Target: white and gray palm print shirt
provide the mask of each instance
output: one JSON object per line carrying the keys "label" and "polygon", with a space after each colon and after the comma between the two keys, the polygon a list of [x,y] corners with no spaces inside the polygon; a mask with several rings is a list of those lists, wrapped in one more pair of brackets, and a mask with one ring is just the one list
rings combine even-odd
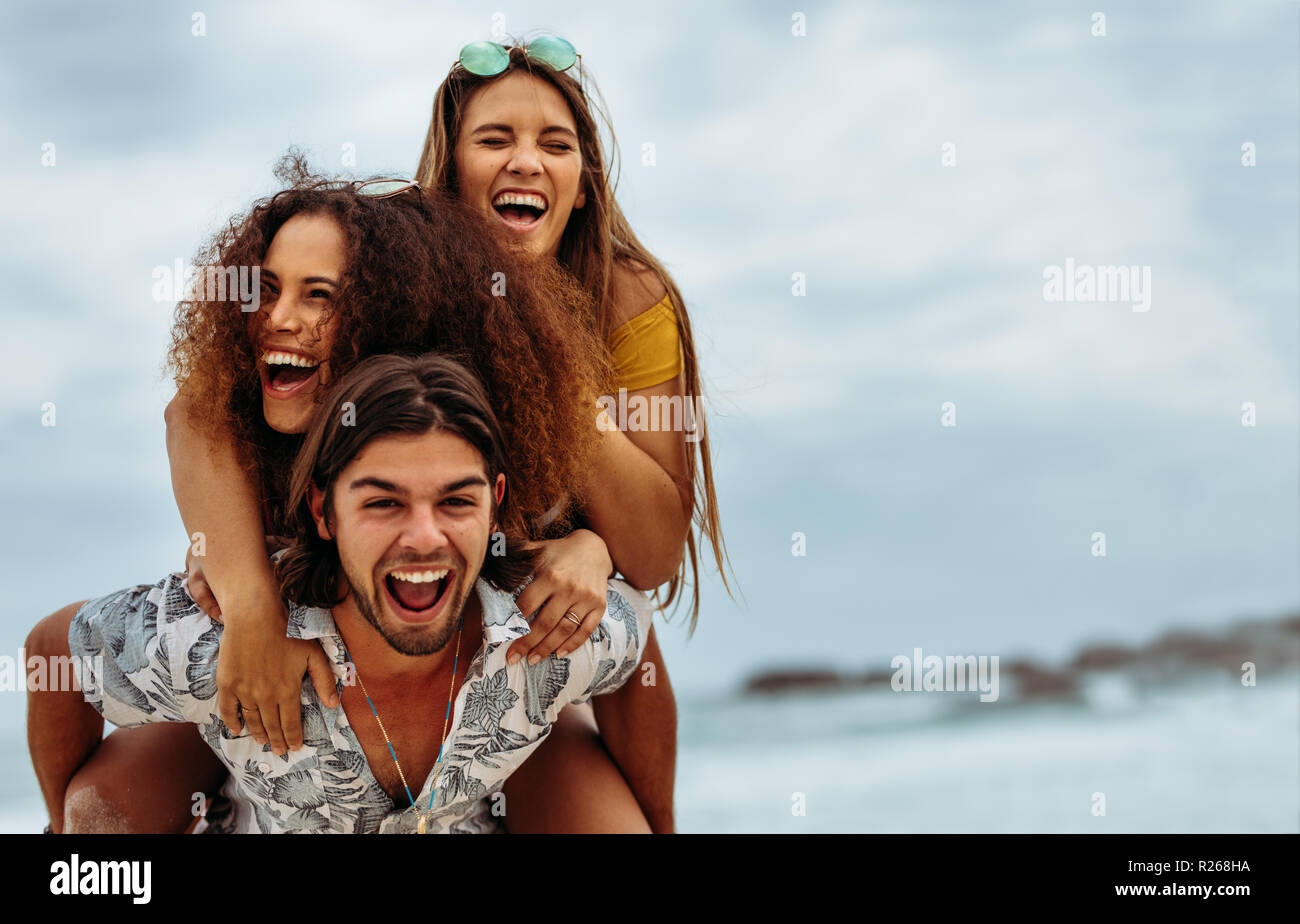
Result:
{"label": "white and gray palm print shirt", "polygon": [[[278,757],[246,731],[235,737],[216,713],[216,666],[222,627],[201,611],[183,587],[185,573],[174,573],[151,585],[141,585],[88,602],[73,618],[68,639],[72,651],[86,699],[112,724],[125,727],[152,722],[193,722],[231,774],[206,817],[210,831],[236,833],[411,833],[417,821],[408,804],[396,804],[379,785],[342,707],[326,708],[306,677],[301,694],[304,747]],[[430,833],[491,833],[505,830],[493,796],[548,735],[562,708],[620,688],[641,660],[654,611],[649,599],[620,580],[610,580],[603,619],[584,645],[562,659],[553,655],[535,665],[505,663],[509,643],[530,631],[512,596],[481,579],[475,584],[483,612],[484,636],[457,697],[427,829]],[[330,610],[289,604],[288,637],[319,640],[331,661],[340,692],[347,675],[343,644]],[[421,811],[428,810],[434,775],[432,771],[415,800]]]}

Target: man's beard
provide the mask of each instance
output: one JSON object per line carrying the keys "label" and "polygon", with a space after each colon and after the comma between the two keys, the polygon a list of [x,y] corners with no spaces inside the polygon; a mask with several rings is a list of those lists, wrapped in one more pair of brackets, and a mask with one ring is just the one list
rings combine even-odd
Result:
{"label": "man's beard", "polygon": [[[344,573],[349,585],[349,595],[365,619],[386,641],[393,649],[405,655],[418,656],[432,654],[442,650],[457,629],[470,591],[473,585],[466,582],[463,566],[458,565],[456,569],[457,575],[457,597],[449,600],[448,616],[444,616],[440,626],[432,629],[429,625],[409,626],[398,629],[386,628],[379,619],[379,610],[382,605],[378,598],[378,586],[375,587],[374,596],[367,597],[357,591],[359,584],[344,566]],[[452,592],[450,588],[443,592],[448,595]]]}

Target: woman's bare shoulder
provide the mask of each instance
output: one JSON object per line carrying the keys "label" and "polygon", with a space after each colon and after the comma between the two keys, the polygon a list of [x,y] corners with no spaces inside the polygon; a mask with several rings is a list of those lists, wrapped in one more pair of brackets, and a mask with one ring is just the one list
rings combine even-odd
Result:
{"label": "woman's bare shoulder", "polygon": [[612,325],[617,326],[642,313],[662,300],[668,290],[656,272],[645,264],[633,257],[615,261],[611,285],[613,295],[610,319]]}

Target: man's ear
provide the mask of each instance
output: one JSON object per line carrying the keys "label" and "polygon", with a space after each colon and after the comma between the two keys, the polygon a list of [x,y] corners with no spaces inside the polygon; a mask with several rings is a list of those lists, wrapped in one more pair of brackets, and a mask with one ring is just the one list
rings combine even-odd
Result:
{"label": "man's ear", "polygon": [[324,513],[324,506],[325,494],[314,483],[309,486],[308,499],[310,511],[316,523],[318,535],[321,539],[328,541],[333,539],[329,529],[327,519]]}

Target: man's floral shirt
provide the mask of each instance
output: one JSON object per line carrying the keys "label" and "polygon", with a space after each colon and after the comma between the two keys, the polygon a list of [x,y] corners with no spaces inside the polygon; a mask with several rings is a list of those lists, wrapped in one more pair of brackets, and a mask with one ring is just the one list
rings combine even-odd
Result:
{"label": "man's floral shirt", "polygon": [[[153,722],[192,722],[231,773],[206,819],[211,831],[238,833],[324,832],[345,833],[411,833],[417,821],[408,804],[395,804],[375,779],[343,708],[324,707],[308,677],[302,687],[304,747],[279,757],[246,732],[234,737],[216,713],[216,665],[222,628],[193,603],[183,585],[185,574],[175,572],[153,585],[139,585],[86,603],[72,621],[68,640],[79,671],[101,672],[102,676],[81,678],[84,696],[109,722],[124,727]],[[489,833],[504,830],[492,797],[549,733],[562,708],[619,688],[633,673],[642,656],[653,610],[647,597],[617,579],[609,581],[606,613],[585,645],[561,659],[553,655],[535,665],[504,661],[510,642],[530,631],[511,594],[480,580],[475,587],[482,605],[484,636],[456,699],[428,832]],[[329,609],[289,605],[288,637],[319,640],[330,659],[340,691],[347,676],[342,642]],[[432,771],[416,801],[422,810],[429,805]]]}

